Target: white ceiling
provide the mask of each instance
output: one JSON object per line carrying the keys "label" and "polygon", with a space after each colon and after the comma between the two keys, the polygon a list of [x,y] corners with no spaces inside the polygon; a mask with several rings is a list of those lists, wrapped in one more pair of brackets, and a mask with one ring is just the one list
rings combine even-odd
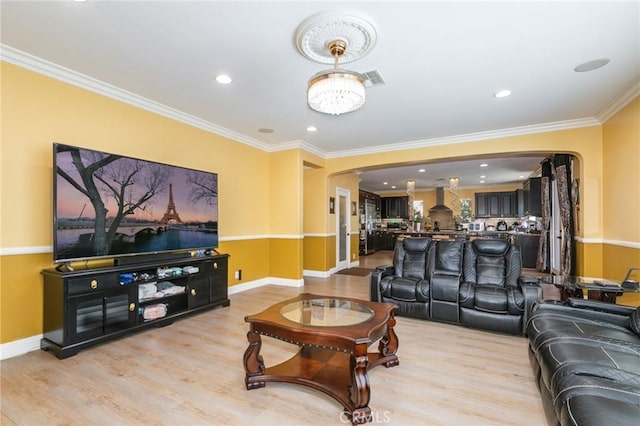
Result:
{"label": "white ceiling", "polygon": [[[392,2],[198,1],[117,2],[95,1],[15,2],[1,1],[1,33],[4,59],[25,53],[106,83],[109,90],[126,101],[129,91],[135,100],[149,101],[238,140],[271,150],[298,145],[328,157],[459,140],[515,128],[566,127],[593,124],[614,99],[635,85],[640,75],[640,3],[599,1],[543,2],[430,2]],[[367,105],[355,112],[336,117],[313,112],[306,104],[306,82],[312,75],[328,66],[309,61],[296,50],[294,34],[299,24],[316,13],[338,11],[365,17],[377,27],[377,43],[368,55],[343,67],[360,72],[378,70],[387,84],[367,89]],[[575,66],[599,58],[610,58],[610,64],[593,72],[576,73]],[[234,83],[225,86],[217,84],[213,78],[220,73],[230,74]],[[492,94],[503,88],[512,89],[513,96],[496,100]],[[317,133],[306,132],[308,125],[317,126]],[[273,133],[260,133],[261,128],[273,129]],[[463,174],[448,167],[450,174]],[[513,166],[523,167],[521,158]]]}

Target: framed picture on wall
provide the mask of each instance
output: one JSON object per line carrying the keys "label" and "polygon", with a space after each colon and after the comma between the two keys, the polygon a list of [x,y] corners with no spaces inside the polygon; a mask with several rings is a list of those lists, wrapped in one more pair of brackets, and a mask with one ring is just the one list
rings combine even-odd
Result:
{"label": "framed picture on wall", "polygon": [[351,214],[352,216],[356,216],[357,214],[357,202],[353,201],[355,202],[351,202]]}
{"label": "framed picture on wall", "polygon": [[335,199],[334,197],[330,197],[329,202],[329,213],[331,214],[335,214]]}

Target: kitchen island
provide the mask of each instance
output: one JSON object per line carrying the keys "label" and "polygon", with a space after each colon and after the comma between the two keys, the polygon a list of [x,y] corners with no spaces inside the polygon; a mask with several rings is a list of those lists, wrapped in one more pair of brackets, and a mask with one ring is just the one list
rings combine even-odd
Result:
{"label": "kitchen island", "polygon": [[521,249],[523,264],[523,268],[535,268],[539,243],[540,234],[511,231],[464,231],[444,230],[436,232],[434,231],[428,231],[390,230],[379,229],[375,231],[376,237],[376,250],[394,250],[395,244],[397,240],[409,237],[429,237],[436,240],[448,240],[471,241],[477,239],[509,239],[519,245]]}

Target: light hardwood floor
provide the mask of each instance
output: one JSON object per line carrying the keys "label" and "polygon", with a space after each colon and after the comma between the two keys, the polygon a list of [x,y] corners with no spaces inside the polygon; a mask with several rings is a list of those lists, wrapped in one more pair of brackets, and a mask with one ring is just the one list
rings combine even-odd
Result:
{"label": "light hardwood floor", "polygon": [[[270,305],[303,292],[368,299],[368,277],[334,275],[327,279],[305,278],[304,288],[267,286],[233,295],[230,307],[213,310],[161,328],[153,329],[82,351],[73,357],[60,361],[48,352],[36,351],[1,362],[1,425],[338,425],[346,423],[338,403],[322,393],[305,387],[291,384],[267,383],[265,388],[247,391],[244,385],[243,353],[247,346],[245,315],[259,312]],[[391,368],[377,367],[369,373],[374,424],[406,425],[547,425],[527,355],[526,338],[473,330],[458,326],[398,317],[396,329],[399,339],[399,366]],[[261,353],[267,366],[284,361],[296,352],[296,346],[265,337]],[[361,266],[370,267],[390,263],[391,252],[380,252],[360,259]]]}

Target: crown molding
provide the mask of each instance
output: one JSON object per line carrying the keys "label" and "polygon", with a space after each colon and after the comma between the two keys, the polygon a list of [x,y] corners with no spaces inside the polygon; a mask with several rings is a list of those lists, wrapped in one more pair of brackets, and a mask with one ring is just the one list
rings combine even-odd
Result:
{"label": "crown molding", "polygon": [[191,126],[240,142],[265,151],[270,149],[269,145],[247,136],[170,107],[86,75],[19,50],[4,44],[0,44],[0,59],[4,61],[75,86],[122,102],[157,114]]}
{"label": "crown molding", "polygon": [[640,95],[640,76],[638,76],[619,94],[610,101],[601,111],[596,114],[596,118],[602,123],[604,123],[634,99]]}
{"label": "crown molding", "polygon": [[327,158],[336,158],[378,153],[383,153],[401,150],[420,148],[442,145],[463,143],[468,142],[477,142],[490,139],[494,139],[532,134],[587,127],[596,126],[602,123],[593,117],[586,118],[546,123],[480,132],[414,141],[383,145],[360,149],[337,151],[325,154]]}
{"label": "crown molding", "polygon": [[0,60],[7,62],[55,79],[160,115],[191,126],[222,136],[267,152],[275,152],[292,149],[301,149],[325,159],[338,158],[395,151],[469,142],[570,129],[600,125],[637,96],[640,92],[640,79],[635,80],[630,88],[611,102],[595,117],[547,123],[481,132],[390,144],[371,147],[329,152],[318,148],[301,139],[274,145],[270,145],[218,125],[109,84],[94,78],[0,43]]}

